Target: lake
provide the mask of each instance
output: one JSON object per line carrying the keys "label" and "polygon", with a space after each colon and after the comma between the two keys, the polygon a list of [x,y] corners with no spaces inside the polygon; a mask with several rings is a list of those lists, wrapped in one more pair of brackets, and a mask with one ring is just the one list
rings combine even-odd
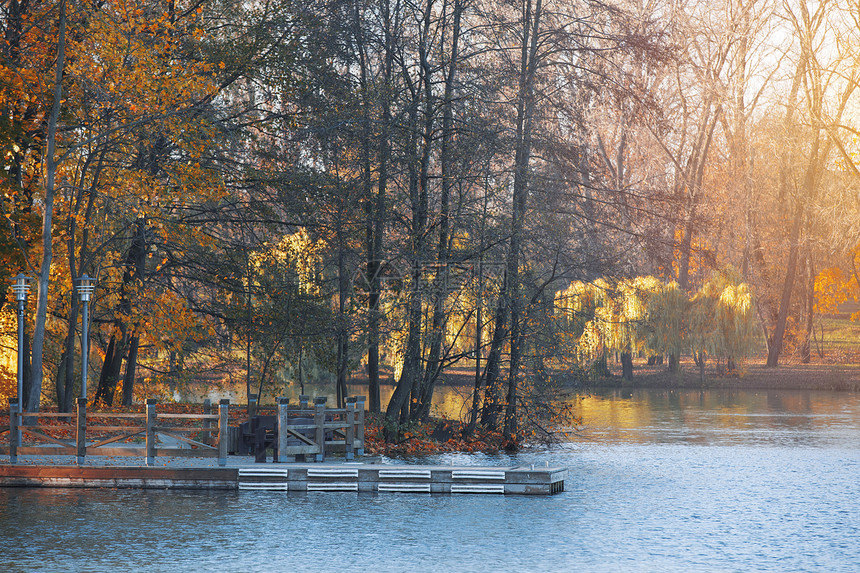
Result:
{"label": "lake", "polygon": [[550,497],[327,493],[288,494],[271,492],[226,493],[142,491],[0,489],[0,571],[468,571],[858,571],[860,559],[860,395],[822,392],[606,391],[574,398],[575,409],[587,419],[582,433],[568,444],[511,455],[453,454],[418,460],[387,460],[396,463],[516,464],[559,465],[570,469],[564,493]]}

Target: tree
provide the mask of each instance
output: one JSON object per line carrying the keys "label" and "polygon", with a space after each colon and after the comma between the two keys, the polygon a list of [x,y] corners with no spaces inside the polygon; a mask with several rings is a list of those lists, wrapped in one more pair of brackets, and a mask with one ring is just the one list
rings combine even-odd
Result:
{"label": "tree", "polygon": [[[847,75],[839,66],[839,58],[829,65],[822,64],[819,43],[832,29],[828,24],[828,2],[820,2],[811,13],[805,4],[798,5],[798,12],[787,12],[799,45],[799,50],[789,103],[785,117],[785,126],[797,129],[794,123],[795,113],[802,114],[809,122],[804,155],[808,158],[801,173],[797,173],[795,165],[789,165],[786,160],[781,175],[782,196],[793,199],[793,215],[788,239],[789,251],[777,317],[769,335],[767,365],[772,368],[778,365],[783,343],[802,246],[801,241],[809,211],[817,199],[828,161],[834,146],[833,138],[828,137],[824,117],[828,116],[828,123],[839,123],[856,87],[857,74],[856,67],[852,67]],[[826,96],[829,92],[837,94],[834,102],[828,102]],[[797,93],[801,98],[801,102],[796,102]]]}
{"label": "tree", "polygon": [[691,299],[691,311],[689,332],[690,342],[700,370],[700,376],[704,382],[705,363],[708,355],[726,359],[725,372],[736,375],[741,367],[741,361],[748,355],[754,340],[755,317],[752,296],[748,285],[742,282],[736,272],[730,270],[726,272],[714,272],[711,277]]}
{"label": "tree", "polygon": [[[44,180],[33,177],[43,185],[44,196],[34,203],[42,210],[43,229],[40,249],[30,254],[42,256],[33,346],[33,373],[29,407],[36,410],[41,396],[44,351],[48,333],[49,294],[56,240],[67,242],[69,278],[85,272],[95,276],[100,268],[110,268],[125,229],[144,227],[159,229],[184,201],[192,181],[197,183],[198,200],[205,201],[220,193],[220,185],[203,161],[214,132],[206,115],[207,106],[220,86],[215,81],[215,68],[200,58],[199,43],[202,37],[198,7],[142,5],[130,11],[111,2],[92,8],[60,2],[55,12],[45,12],[44,22],[56,16],[56,37],[49,34],[34,41],[33,50],[56,51],[51,110],[44,122]],[[122,334],[116,340],[108,369],[116,373],[127,351],[136,353],[137,327],[125,324],[129,309],[127,299],[118,306],[119,318],[112,320]],[[59,384],[58,395],[62,407],[67,408],[71,394],[72,348],[77,307],[73,299]],[[125,250],[126,269],[139,268],[144,245],[132,240],[132,249]],[[97,218],[107,211],[121,206],[131,213],[130,221]],[[142,278],[139,273],[126,272],[123,289]],[[64,222],[63,235],[56,236],[55,219]],[[133,380],[134,360],[129,360],[129,380]],[[91,237],[99,237],[101,244],[90,244]],[[37,172],[38,163],[28,165]]]}

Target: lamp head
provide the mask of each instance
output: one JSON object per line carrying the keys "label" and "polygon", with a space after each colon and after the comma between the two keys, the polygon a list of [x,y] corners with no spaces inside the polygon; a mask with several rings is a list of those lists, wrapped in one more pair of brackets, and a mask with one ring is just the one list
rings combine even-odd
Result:
{"label": "lamp head", "polygon": [[29,289],[29,285],[30,277],[29,277],[21,273],[11,279],[13,282],[12,288],[16,296],[16,301],[21,301],[26,300]]}
{"label": "lamp head", "polygon": [[75,280],[78,284],[78,291],[82,301],[86,302],[90,300],[91,296],[94,291],[96,282],[95,278],[90,277],[86,274],[85,274]]}

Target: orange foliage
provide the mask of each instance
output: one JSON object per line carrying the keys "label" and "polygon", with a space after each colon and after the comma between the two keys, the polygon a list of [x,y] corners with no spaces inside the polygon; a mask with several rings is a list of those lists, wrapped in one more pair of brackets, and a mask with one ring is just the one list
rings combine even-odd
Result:
{"label": "orange foliage", "polygon": [[[852,276],[847,277],[839,267],[833,267],[822,270],[815,278],[815,312],[821,314],[833,314],[837,312],[839,305],[850,299],[857,301],[860,296],[856,279]],[[858,320],[860,313],[855,313],[850,319]]]}
{"label": "orange foliage", "polygon": [[[213,332],[196,318],[184,300],[164,288],[165,280],[129,280],[128,238],[137,221],[144,221],[145,232],[180,255],[185,247],[206,248],[213,240],[205,230],[191,228],[176,219],[175,214],[190,205],[219,200],[225,192],[221,174],[208,160],[217,129],[200,108],[220,90],[218,63],[207,62],[203,45],[211,40],[201,28],[206,25],[199,4],[182,0],[175,2],[108,0],[98,3],[21,3],[17,11],[10,7],[0,35],[0,197],[4,202],[4,214],[25,247],[31,270],[40,259],[39,225],[42,205],[46,118],[53,102],[60,5],[65,8],[66,24],[61,125],[56,143],[57,185],[63,189],[54,205],[54,252],[64,254],[54,258],[49,287],[49,317],[70,317],[72,275],[84,272],[98,277],[99,287],[91,304],[93,352],[99,353],[98,340],[109,339],[121,326],[141,339],[141,362],[156,361],[168,351],[181,353],[185,343],[212,338]],[[0,235],[0,281],[26,269],[19,244]],[[59,320],[48,320],[47,364],[60,362],[58,342],[74,327]],[[143,275],[162,279],[168,258],[149,245]]]}
{"label": "orange foliage", "polygon": [[[432,421],[410,426],[410,430],[402,432],[400,440],[393,443],[386,442],[383,436],[382,420],[368,415],[365,425],[365,450],[368,455],[428,455],[451,452],[478,452],[495,453],[506,446],[504,440],[500,432],[490,432],[477,428],[473,436],[467,438],[462,437],[463,423],[448,420]],[[433,438],[434,429],[440,426],[445,428],[443,439]]]}
{"label": "orange foliage", "polygon": [[822,270],[815,279],[815,312],[821,314],[827,314],[834,313],[839,305],[847,300],[848,294],[847,288],[849,284],[845,279],[844,275],[841,269],[837,267],[832,267]]}
{"label": "orange foliage", "polygon": [[7,405],[9,399],[15,397],[17,393],[17,377],[15,372],[3,365],[0,365],[0,405]]}

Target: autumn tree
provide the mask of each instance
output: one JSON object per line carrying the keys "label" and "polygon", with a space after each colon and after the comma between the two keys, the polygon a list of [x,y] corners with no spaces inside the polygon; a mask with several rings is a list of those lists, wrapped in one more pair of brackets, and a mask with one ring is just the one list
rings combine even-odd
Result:
{"label": "autumn tree", "polygon": [[811,212],[821,195],[821,190],[834,147],[835,139],[828,134],[828,127],[839,124],[856,88],[857,70],[854,65],[846,69],[842,67],[842,53],[830,54],[822,47],[825,38],[830,37],[839,29],[836,22],[843,13],[837,9],[830,9],[828,2],[820,2],[811,10],[805,5],[787,6],[787,15],[796,39],[796,47],[790,95],[786,106],[784,124],[786,128],[793,131],[799,148],[785,147],[785,154],[802,153],[803,160],[798,161],[783,157],[780,173],[780,196],[788,200],[791,210],[788,243],[788,253],[777,313],[768,334],[768,366],[777,367],[782,350],[798,269],[802,259],[804,238],[811,221]]}
{"label": "autumn tree", "polygon": [[[55,241],[65,242],[68,265],[65,281],[84,273],[99,276],[108,295],[96,303],[110,301],[114,293],[118,294],[108,322],[114,328],[103,373],[102,398],[110,402],[122,360],[127,361],[127,389],[133,380],[135,357],[145,323],[132,301],[146,301],[146,261],[154,256],[155,236],[170,240],[166,232],[184,228],[178,222],[194,188],[194,201],[217,200],[223,189],[208,154],[215,132],[209,107],[215,93],[232,80],[228,77],[216,82],[218,67],[208,62],[201,48],[205,25],[200,6],[103,4],[96,8],[62,3],[55,12],[46,12],[44,22],[58,22],[52,33],[40,36],[40,47],[55,54],[51,113],[46,114],[42,163],[29,163],[34,172],[44,167],[45,178],[32,177],[44,191],[43,198],[33,202],[42,210],[43,234],[41,249],[27,251],[42,258],[33,350],[33,380],[29,408],[38,408],[47,330],[48,296]],[[72,395],[73,347],[77,303],[72,296],[58,388],[58,401],[66,409]],[[62,234],[56,233],[55,220],[63,222]]]}

